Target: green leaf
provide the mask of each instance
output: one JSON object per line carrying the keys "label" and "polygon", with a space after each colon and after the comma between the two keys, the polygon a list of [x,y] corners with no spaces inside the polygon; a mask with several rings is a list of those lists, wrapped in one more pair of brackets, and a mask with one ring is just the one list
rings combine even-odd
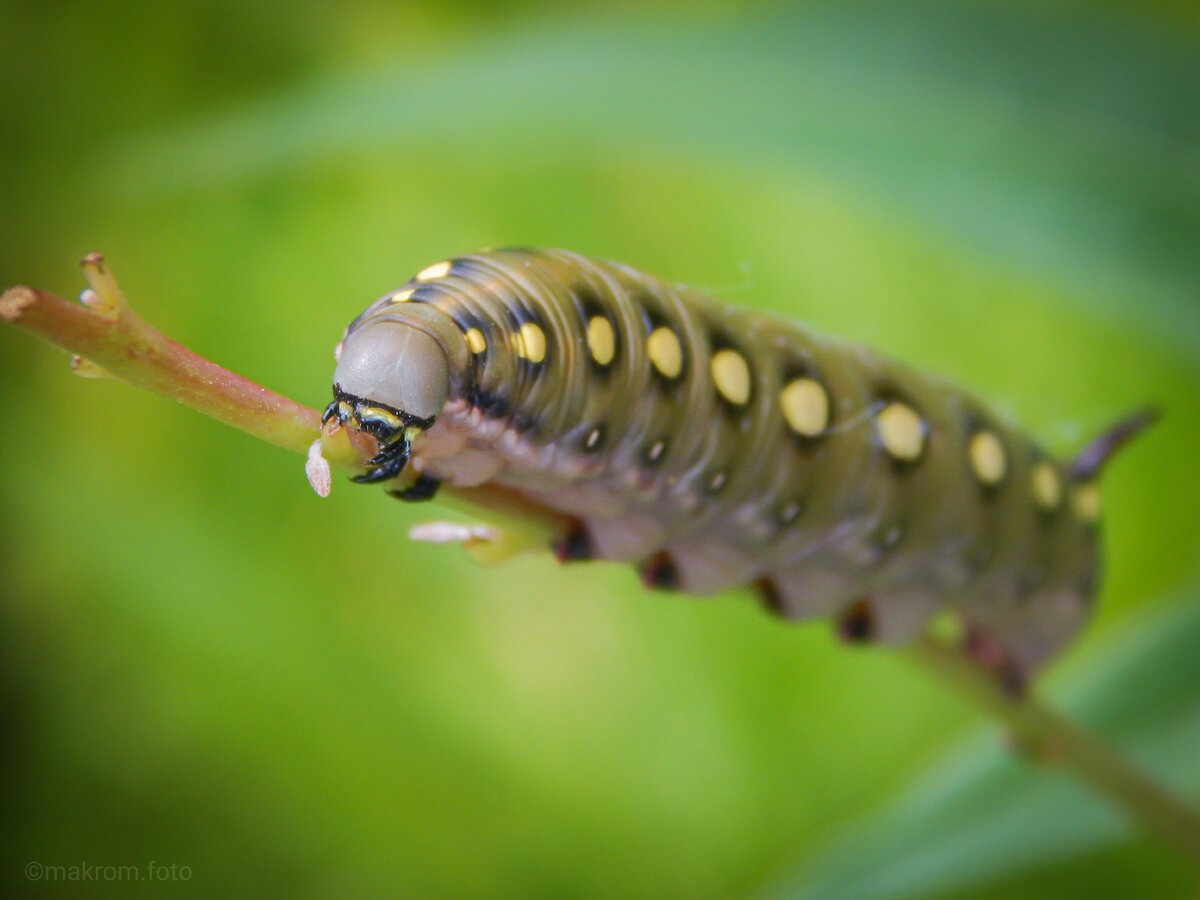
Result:
{"label": "green leaf", "polygon": [[[1035,866],[1077,856],[1128,840],[1135,829],[1108,800],[1088,791],[1062,770],[1031,767],[1007,752],[993,727],[968,737],[938,759],[889,805],[849,828],[837,841],[816,851],[762,896],[791,900],[875,897],[914,897],[956,891]],[[1200,797],[1200,686],[1200,602],[1200,585],[1194,585],[1181,599],[1135,617],[1096,643],[1049,687],[1048,698],[1113,741],[1167,785],[1190,799]]]}
{"label": "green leaf", "polygon": [[1183,37],[1092,8],[1041,13],[1019,6],[919,3],[898,19],[891,3],[864,2],[786,10],[731,26],[697,23],[557,21],[548,27],[464,41],[433,56],[399,54],[393,66],[305,85],[122,150],[118,189],[158,190],[241,179],[302,161],[351,155],[358,149],[434,144],[486,168],[496,157],[521,156],[560,164],[580,153],[612,157],[646,149],[745,168],[766,162],[817,174],[954,239],[976,253],[1065,280],[1087,297],[1083,315],[1102,307],[1200,355],[1200,321],[1193,309],[1200,268],[1200,47]]}

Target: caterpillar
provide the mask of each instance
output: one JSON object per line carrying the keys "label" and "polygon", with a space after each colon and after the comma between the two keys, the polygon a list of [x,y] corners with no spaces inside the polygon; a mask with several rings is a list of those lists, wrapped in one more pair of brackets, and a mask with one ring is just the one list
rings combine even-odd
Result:
{"label": "caterpillar", "polygon": [[918,372],[865,347],[820,335],[782,318],[736,308],[623,266],[553,249],[503,249],[438,262],[372,304],[350,324],[335,353],[334,397],[323,418],[375,437],[378,451],[360,482],[386,482],[401,500],[428,500],[443,482],[462,488],[495,483],[570,517],[574,528],[553,549],[562,561],[613,560],[635,563],[646,586],[700,595],[750,585],[773,612],[787,618],[834,616],[847,639],[901,642],[914,638],[941,609],[959,614],[976,657],[1017,683],[1060,648],[1085,622],[1096,591],[1099,502],[1095,475],[1112,452],[1151,418],[1141,413],[1101,436],[1070,465],[1056,460],[989,407],[938,377]]}

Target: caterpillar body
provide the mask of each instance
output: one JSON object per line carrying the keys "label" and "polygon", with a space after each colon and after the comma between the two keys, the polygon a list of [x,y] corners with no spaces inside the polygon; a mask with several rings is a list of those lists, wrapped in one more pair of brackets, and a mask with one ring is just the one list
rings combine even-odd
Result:
{"label": "caterpillar body", "polygon": [[781,318],[731,307],[629,268],[560,250],[511,249],[483,252],[432,265],[370,306],[349,327],[338,348],[333,401],[324,417],[373,435],[381,449],[364,481],[387,481],[410,467],[418,477],[396,495],[423,500],[442,482],[465,488],[494,482],[573,518],[577,528],[555,549],[561,558],[633,561],[648,585],[702,595],[741,585],[753,586],[773,610],[788,618],[838,615],[845,636],[901,642],[914,637],[940,609],[956,610],[985,659],[1019,680],[1067,641],[1084,623],[1095,589],[1099,503],[1094,480],[1099,464],[1135,428],[1113,431],[1070,466],[1057,462],[988,406],[949,384],[863,347],[817,334]]}

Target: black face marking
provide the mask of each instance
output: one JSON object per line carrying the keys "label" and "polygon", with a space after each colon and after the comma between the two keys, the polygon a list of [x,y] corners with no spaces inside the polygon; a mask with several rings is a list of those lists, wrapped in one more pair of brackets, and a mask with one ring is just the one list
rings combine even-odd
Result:
{"label": "black face marking", "polygon": [[874,619],[869,600],[864,599],[858,601],[843,613],[839,621],[838,630],[839,636],[845,641],[851,643],[865,643],[873,640],[875,633]]}
{"label": "black face marking", "polygon": [[388,492],[391,497],[407,502],[421,502],[433,499],[442,481],[421,473],[412,484],[405,488]]}
{"label": "black face marking", "polygon": [[678,571],[674,562],[666,552],[661,552],[650,558],[642,567],[640,574],[642,582],[648,588],[660,590],[674,590],[678,588],[679,580]]}
{"label": "black face marking", "polygon": [[[414,416],[387,405],[351,395],[335,384],[333,388],[334,400],[324,411],[322,419],[323,427],[335,418],[339,424],[369,434],[377,440],[378,453],[366,462],[372,468],[367,472],[350,479],[357,483],[374,483],[395,478],[408,462],[411,450],[410,442],[405,436],[406,429],[410,427],[426,430],[433,425],[434,419]],[[382,410],[399,422],[399,428],[390,424],[371,410]]]}

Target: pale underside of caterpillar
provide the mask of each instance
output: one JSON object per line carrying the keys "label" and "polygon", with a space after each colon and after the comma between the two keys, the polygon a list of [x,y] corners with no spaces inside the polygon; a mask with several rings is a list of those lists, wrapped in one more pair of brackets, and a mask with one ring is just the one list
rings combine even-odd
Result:
{"label": "pale underside of caterpillar", "polygon": [[783,617],[838,616],[845,636],[896,642],[912,639],[940,609],[956,611],[984,658],[1019,680],[1065,643],[1085,622],[1095,589],[1099,503],[1093,476],[1122,433],[1070,468],[1057,462],[986,405],[946,382],[857,345],[821,336],[784,319],[732,307],[625,267],[558,250],[486,251],[429,266],[402,288],[380,298],[351,324],[338,348],[333,400],[325,416],[376,437],[380,451],[365,481],[388,481],[404,472],[409,486],[392,492],[405,499],[426,499],[442,481],[462,488],[494,482],[574,519],[576,527],[555,550],[562,560],[599,559],[635,562],[647,585],[701,595],[747,584]]}

